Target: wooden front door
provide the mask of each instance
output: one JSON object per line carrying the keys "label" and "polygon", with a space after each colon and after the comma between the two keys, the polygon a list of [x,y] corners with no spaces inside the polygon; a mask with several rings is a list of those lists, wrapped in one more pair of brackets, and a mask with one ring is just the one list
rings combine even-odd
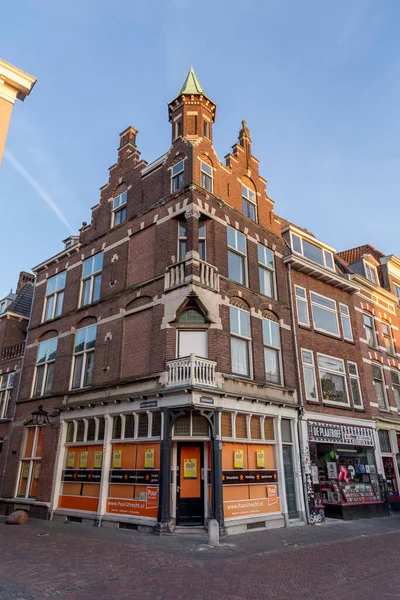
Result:
{"label": "wooden front door", "polygon": [[177,492],[177,525],[203,525],[204,521],[204,511],[203,482],[202,478],[203,468],[203,443],[190,443],[180,442],[178,446]]}

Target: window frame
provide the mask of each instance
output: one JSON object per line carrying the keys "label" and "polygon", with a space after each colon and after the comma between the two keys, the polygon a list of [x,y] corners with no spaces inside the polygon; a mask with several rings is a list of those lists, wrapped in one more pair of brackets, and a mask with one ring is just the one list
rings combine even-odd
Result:
{"label": "window frame", "polygon": [[[97,445],[105,440],[105,420],[107,415],[106,414],[102,415],[98,415],[91,417],[86,417],[78,419],[67,419],[62,421],[66,424],[66,440],[64,444],[66,446],[70,446],[75,444],[80,445],[84,444],[91,445]],[[88,436],[89,422],[93,418],[95,422],[95,434],[93,440],[88,440]],[[83,420],[84,426],[84,432],[82,440],[77,440],[78,427],[78,423],[82,422]],[[67,441],[67,435],[69,423],[73,425],[73,432],[72,441]],[[100,423],[103,418],[104,422],[104,426],[103,437],[100,436]]]}
{"label": "window frame", "polygon": [[[181,262],[185,261],[186,257],[187,247],[187,223],[186,219],[178,219],[177,245],[177,262]],[[184,254],[182,257],[181,246],[185,245],[184,246]],[[184,231],[184,235],[181,235],[181,226]]]}
{"label": "window frame", "polygon": [[[340,318],[343,337],[344,340],[352,342],[354,341],[354,338],[352,328],[351,318],[350,313],[349,306],[343,303],[339,302],[339,312]],[[350,337],[347,337],[345,333],[345,329],[344,324],[343,324],[345,320],[347,320],[349,325],[350,331]],[[345,312],[342,310],[345,309]]]}
{"label": "window frame", "polygon": [[209,121],[203,117],[203,137],[208,138],[206,139],[211,139],[211,125]]}
{"label": "window frame", "polygon": [[[16,371],[11,371],[0,375],[0,420],[7,419],[7,413],[11,397],[12,391],[14,384]],[[7,382],[6,383],[3,388],[3,382]],[[11,385],[9,384],[11,379]]]}
{"label": "window frame", "polygon": [[[325,404],[340,407],[351,407],[346,371],[344,359],[338,357],[317,352],[317,361],[319,382],[321,387],[321,395],[322,403]],[[342,402],[333,400],[325,399],[322,384],[321,370],[322,371],[341,377],[343,377],[346,396],[347,398],[347,402]],[[319,360],[321,357],[335,360],[340,362],[343,367],[343,371],[334,371],[336,370],[320,366]]]}
{"label": "window frame", "polygon": [[[396,351],[395,347],[394,338],[392,330],[391,324],[386,321],[382,321],[381,323],[382,337],[384,341],[384,345],[386,353],[392,356],[396,356]],[[387,339],[389,342],[390,350],[387,349],[386,343]],[[387,333],[384,332],[384,327],[387,328]]]}
{"label": "window frame", "polygon": [[[356,362],[347,360],[347,363],[350,386],[351,397],[353,404],[354,408],[359,409],[363,409],[364,407],[362,392],[361,387],[361,380],[359,375],[358,366]],[[352,385],[352,381],[355,381],[357,383],[358,391],[360,398],[360,404],[358,405],[355,403]],[[350,367],[355,367],[356,374],[351,372]]]}
{"label": "window frame", "polygon": [[[378,274],[376,266],[364,259],[363,261],[364,265],[364,270],[366,279],[375,285],[379,285],[379,281]],[[368,273],[370,273],[370,277],[369,278]]]}
{"label": "window frame", "polygon": [[[363,312],[363,325],[365,334],[368,347],[372,348],[377,349],[377,334],[376,330],[375,319],[373,315],[365,312]],[[367,333],[367,327],[365,322],[365,317],[369,318],[371,321],[371,327],[368,327],[368,330],[371,330],[373,339],[371,345],[369,342]]]}
{"label": "window frame", "polygon": [[395,282],[393,282],[393,291],[396,296],[397,296],[399,302],[400,300],[400,284]]}
{"label": "window frame", "polygon": [[[56,356],[57,349],[58,345],[58,335],[53,337],[42,341],[39,341],[35,366],[32,388],[31,393],[32,398],[35,398],[49,394],[52,392],[52,388],[54,375],[54,367]],[[49,349],[46,350],[46,361],[39,363],[38,360],[40,353],[40,346],[43,344],[48,344],[54,340],[56,340],[54,351],[54,358],[49,361],[48,356]],[[44,373],[41,384],[40,393],[35,393],[38,381],[39,371],[40,367],[44,367]],[[53,371],[51,375],[51,384],[50,389],[46,391],[48,384],[49,366],[49,365],[53,365]]]}
{"label": "window frame", "polygon": [[[275,257],[275,253],[269,248],[261,243],[257,243],[257,251],[259,278],[259,285],[260,293],[264,296],[275,300],[277,299],[276,280]],[[271,281],[271,289],[272,295],[269,295],[262,291],[262,280],[261,274],[266,271],[270,275]],[[271,268],[268,264],[267,255],[269,251],[272,256],[272,261],[273,265]],[[264,262],[260,261],[260,249],[264,256]]]}
{"label": "window frame", "polygon": [[[387,412],[390,410],[385,378],[384,371],[381,364],[372,361],[371,367],[372,366],[373,385],[374,385],[378,406],[380,410]],[[382,379],[377,380],[382,382],[382,386],[384,404],[384,407],[380,406],[379,401],[378,395],[376,392],[376,388],[375,381],[378,379],[374,375],[374,368],[379,369]]]}
{"label": "window frame", "polygon": [[[257,207],[257,197],[256,192],[247,186],[242,183],[242,212],[244,216],[248,218],[252,221],[256,223],[258,222]],[[249,210],[250,206],[254,211],[254,219],[250,214]],[[254,196],[254,199],[251,198]]]}
{"label": "window frame", "polygon": [[[81,282],[80,297],[80,303],[79,307],[88,306],[100,300],[101,296],[102,273],[104,265],[104,251],[93,254],[82,262]],[[88,261],[92,261],[92,269],[88,276],[83,277],[85,265]],[[101,255],[102,256],[101,265],[101,269],[94,271],[96,257]],[[94,300],[94,294],[96,287],[95,283],[98,278],[100,278],[99,291],[99,297]],[[89,300],[86,304],[85,299],[85,286],[87,281],[90,281],[89,286]]]}
{"label": "window frame", "polygon": [[[307,294],[307,289],[303,287],[296,284],[295,287],[294,285],[297,318],[297,323],[301,326],[307,327],[311,327],[310,315],[308,299]],[[299,309],[298,302],[304,302],[306,307],[307,321],[306,323],[300,321],[300,314]],[[300,290],[304,292],[304,297],[297,294],[297,290]]]}
{"label": "window frame", "polygon": [[[265,380],[268,384],[273,385],[280,387],[284,386],[283,375],[282,352],[281,343],[281,335],[279,322],[273,320],[268,318],[262,317],[263,348],[264,350],[264,362]],[[277,357],[278,376],[279,380],[278,382],[269,381],[267,378],[266,361],[265,350],[267,349],[272,350]],[[274,347],[273,342],[272,328],[271,324],[277,327],[278,341],[279,345]],[[269,333],[270,343],[265,342],[264,327],[264,322],[267,322],[269,325]]]}
{"label": "window frame", "polygon": [[[45,300],[43,309],[42,322],[50,321],[62,315],[62,310],[64,298],[64,291],[66,286],[67,272],[67,268],[57,273],[47,279],[46,288]],[[48,294],[49,281],[53,279],[56,281],[54,291]],[[57,283],[60,276],[64,276],[64,286],[57,289]],[[51,316],[47,316],[48,308],[52,298],[52,305]],[[59,308],[59,311],[57,315],[57,308]],[[61,296],[61,302],[59,299]]]}
{"label": "window frame", "polygon": [[[97,331],[97,324],[93,324],[88,326],[79,328],[75,331],[74,346],[72,366],[71,372],[70,385],[70,390],[74,390],[83,389],[91,387],[92,383],[92,374],[90,376],[90,382],[85,384],[85,380],[87,373],[88,354],[94,354],[96,345]],[[80,385],[78,386],[74,386],[75,367],[77,360],[79,356],[83,356],[82,364],[81,369],[79,381]],[[83,331],[81,330],[86,330],[83,350],[76,352],[75,350],[78,332]],[[88,332],[90,328],[95,328],[94,344],[92,348],[86,349],[87,342]],[[93,374],[93,365],[92,367],[92,372]]]}
{"label": "window frame", "polygon": [[[333,337],[339,338],[341,337],[340,332],[338,316],[337,305],[336,301],[330,298],[313,291],[310,291],[310,296],[311,312],[313,323],[313,329],[320,332],[324,333]],[[321,327],[316,326],[314,315],[313,306],[317,306],[320,310],[324,310],[335,315],[337,328],[337,333],[333,333],[330,331]],[[324,299],[334,304],[335,309],[319,304],[313,299],[313,295]]]}
{"label": "window frame", "polygon": [[[290,245],[292,252],[310,261],[315,264],[332,271],[336,272],[333,252],[304,237],[299,233],[290,230]],[[323,264],[316,261],[306,256],[304,252],[304,248],[303,241],[305,241],[309,244],[321,250]],[[293,240],[294,236],[300,240],[300,245],[301,251],[295,250],[294,247],[295,245]],[[331,259],[332,263],[332,267],[327,265],[327,261],[326,256],[329,255]]]}
{"label": "window frame", "polygon": [[[112,203],[112,227],[116,227],[126,221],[127,197],[128,190],[125,190],[118,195],[113,198]],[[124,218],[117,223],[116,220],[118,214],[124,212]],[[117,206],[115,206],[116,200],[123,198],[124,202],[120,201]]]}
{"label": "window frame", "polygon": [[[400,374],[399,370],[392,368],[390,370],[391,374],[392,384],[392,391],[394,392],[394,396],[397,410],[398,414],[400,414]],[[393,374],[396,374],[397,381],[396,384],[393,378]]]}
{"label": "window frame", "polygon": [[[252,354],[251,320],[251,316],[250,311],[234,306],[230,305],[229,308],[230,330],[229,328],[230,336],[231,367],[231,374],[248,379],[252,379],[253,375]],[[238,339],[238,340],[246,342],[246,348],[248,367],[248,374],[239,373],[233,370],[232,338]],[[241,331],[241,325],[240,312],[239,312],[237,320],[238,324],[239,333],[232,331],[232,325],[233,321],[232,316],[232,311],[240,311],[247,314],[248,320],[249,332],[250,336],[244,335]]]}
{"label": "window frame", "polygon": [[[34,425],[35,426],[29,425],[25,427],[23,444],[22,445],[22,450],[19,459],[18,475],[16,484],[15,497],[16,498],[36,499],[36,496],[29,495],[34,477],[35,467],[37,463],[41,464],[42,456],[36,456],[38,442],[40,433],[44,426]],[[27,479],[26,492],[25,494],[18,494],[23,473],[23,462],[29,462],[29,471]],[[24,457],[28,438],[28,431],[33,428],[35,429],[34,437],[32,445],[32,451],[29,457]],[[39,471],[39,475],[37,479],[41,476]],[[43,449],[43,443],[42,445],[42,451]]]}
{"label": "window frame", "polygon": [[[183,159],[171,166],[171,193],[175,193],[184,187],[185,160]],[[181,169],[175,172],[173,171],[181,165]]]}
{"label": "window frame", "polygon": [[[202,218],[200,217],[198,221],[198,251],[200,259],[204,262],[206,262],[207,256],[207,219]],[[201,230],[205,231],[201,234]],[[200,250],[202,247],[202,251]]]}
{"label": "window frame", "polygon": [[[303,373],[303,384],[305,393],[305,397],[308,403],[309,402],[319,403],[319,394],[317,376],[314,356],[314,352],[312,350],[305,348],[301,348],[301,354]],[[305,372],[306,370],[311,371],[313,376],[315,393],[316,394],[315,398],[309,396],[307,392],[306,379]],[[304,361],[304,353],[306,352],[310,353],[311,357],[311,361],[312,362],[308,363]]]}
{"label": "window frame", "polygon": [[[213,167],[204,161],[200,159],[200,186],[208,192],[213,193],[214,176],[213,171]],[[210,172],[207,171],[208,168]],[[206,183],[206,185],[203,184]]]}
{"label": "window frame", "polygon": [[[247,239],[245,235],[236,229],[228,225],[227,228],[227,239],[228,261],[228,278],[237,283],[246,287],[248,286],[248,279],[247,256]],[[243,266],[243,282],[237,280],[230,277],[229,268],[229,252],[241,258]],[[238,243],[239,235],[244,238],[245,254],[238,248]],[[233,231],[235,235],[235,246],[231,246],[229,243],[229,238],[228,234],[229,230]]]}

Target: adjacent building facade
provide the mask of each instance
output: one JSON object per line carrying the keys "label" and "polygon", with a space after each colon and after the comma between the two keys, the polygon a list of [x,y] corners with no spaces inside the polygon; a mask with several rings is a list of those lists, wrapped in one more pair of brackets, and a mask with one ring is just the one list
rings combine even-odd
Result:
{"label": "adjacent building facade", "polygon": [[[252,151],[250,133],[244,120],[233,150],[221,162],[212,144],[216,110],[191,69],[176,98],[168,104],[172,138],[167,152],[149,164],[140,157],[136,130],[131,126],[121,133],[117,162],[112,166],[89,223],[83,223],[79,234],[66,239],[62,250],[35,267],[35,294],[4,474],[0,505],[6,513],[18,507],[44,518],[83,521],[105,526],[132,527],[162,532],[185,526],[205,526],[214,518],[226,534],[320,520],[326,515],[342,518],[386,514],[385,481],[389,482],[389,460],[382,459],[382,430],[389,433],[391,462],[398,483],[395,389],[391,407],[382,415],[376,408],[373,363],[364,335],[363,311],[365,279],[346,257],[301,228],[277,216]],[[398,267],[394,257],[379,257],[379,276],[373,298],[384,296],[392,332],[397,330],[393,275]],[[385,370],[394,372],[394,354],[383,358]]]}

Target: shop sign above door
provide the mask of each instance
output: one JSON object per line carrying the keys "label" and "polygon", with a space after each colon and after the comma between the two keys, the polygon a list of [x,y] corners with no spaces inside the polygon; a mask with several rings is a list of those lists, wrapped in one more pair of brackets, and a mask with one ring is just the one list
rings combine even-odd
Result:
{"label": "shop sign above door", "polygon": [[308,424],[310,441],[361,446],[374,446],[374,439],[373,430],[367,427],[363,427],[346,425],[332,424],[320,422],[309,421]]}

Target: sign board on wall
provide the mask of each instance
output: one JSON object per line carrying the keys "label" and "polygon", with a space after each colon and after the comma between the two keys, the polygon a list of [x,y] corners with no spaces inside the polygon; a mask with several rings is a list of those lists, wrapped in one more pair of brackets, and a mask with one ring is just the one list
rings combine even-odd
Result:
{"label": "sign board on wall", "polygon": [[94,454],[94,469],[100,469],[102,466],[102,455],[103,455],[102,451],[96,451]]}
{"label": "sign board on wall", "polygon": [[122,460],[122,450],[117,450],[113,452],[113,469],[119,469],[121,468]]}
{"label": "sign board on wall", "polygon": [[128,499],[108,498],[106,512],[114,514],[118,514],[133,515],[153,518],[157,518],[158,504],[159,500],[158,495],[158,487],[152,487],[148,486],[146,489],[146,500]]}
{"label": "sign board on wall", "polygon": [[155,455],[154,448],[148,448],[150,449],[145,449],[145,457],[144,468],[147,469],[154,469],[154,457]]}
{"label": "sign board on wall", "polygon": [[265,468],[265,454],[264,450],[258,450],[257,453],[257,468]]}
{"label": "sign board on wall", "polygon": [[234,468],[237,469],[243,469],[243,458],[244,454],[243,450],[235,450],[234,453]]}
{"label": "sign board on wall", "polygon": [[80,453],[79,468],[82,469],[86,469],[87,467],[88,452],[86,451],[84,451]]}
{"label": "sign board on wall", "polygon": [[71,451],[69,451],[67,455],[67,462],[66,467],[69,468],[73,469],[74,468],[75,458],[75,452]]}
{"label": "sign board on wall", "polygon": [[322,443],[343,444],[361,446],[375,446],[374,439],[373,429],[368,427],[364,427],[309,421],[308,424],[309,436],[309,440]]}

